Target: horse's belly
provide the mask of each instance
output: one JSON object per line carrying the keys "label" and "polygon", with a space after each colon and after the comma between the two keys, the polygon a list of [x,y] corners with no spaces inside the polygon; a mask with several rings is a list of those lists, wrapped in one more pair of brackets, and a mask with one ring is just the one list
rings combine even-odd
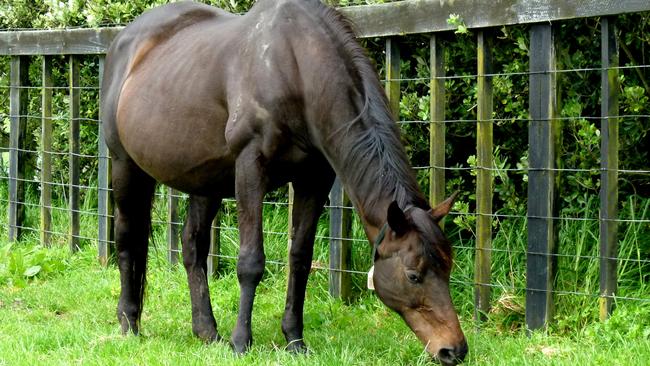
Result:
{"label": "horse's belly", "polygon": [[175,189],[188,193],[208,196],[215,195],[222,197],[229,197],[234,196],[234,165],[230,161],[224,160],[213,161],[211,160],[195,166],[190,170],[178,175],[172,180],[163,181],[161,182]]}
{"label": "horse's belly", "polygon": [[[212,186],[220,186],[222,181],[232,181],[233,159],[230,155],[223,133],[226,116],[225,109],[213,100],[204,100],[205,96],[187,95],[178,95],[173,99],[160,97],[161,93],[151,93],[149,87],[134,87],[130,85],[133,80],[127,79],[121,93],[116,122],[119,139],[126,153],[146,172],[159,181],[190,193]],[[133,81],[133,85],[143,85]]]}
{"label": "horse's belly", "polygon": [[145,149],[140,148],[140,146],[130,147],[125,147],[126,151],[135,162],[139,166],[148,174],[158,181],[183,192],[207,195],[212,190],[228,190],[222,194],[231,195],[231,188],[234,184],[234,164],[228,156],[220,156],[216,154],[203,154],[199,156],[195,154],[181,151],[174,153],[170,151],[162,151],[168,149],[176,149],[183,150],[183,146],[173,145],[165,147],[160,145],[152,145]]}

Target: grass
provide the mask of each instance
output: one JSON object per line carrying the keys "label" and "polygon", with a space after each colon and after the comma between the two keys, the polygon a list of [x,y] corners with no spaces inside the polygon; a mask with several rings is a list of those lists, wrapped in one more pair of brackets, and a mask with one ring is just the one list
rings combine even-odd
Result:
{"label": "grass", "polygon": [[[416,338],[399,317],[390,311],[371,293],[365,290],[365,275],[352,275],[355,297],[350,305],[329,297],[327,271],[315,270],[310,277],[305,310],[305,338],[312,351],[308,356],[295,356],[284,351],[285,342],[280,329],[285,293],[286,274],[283,265],[269,264],[256,298],[253,327],[255,346],[245,357],[235,357],[226,343],[205,345],[191,334],[190,305],[186,279],[183,267],[170,267],[166,261],[164,225],[155,226],[150,253],[149,284],[142,323],[142,336],[120,336],[115,310],[119,289],[119,274],[114,265],[104,269],[96,262],[96,246],[87,240],[80,253],[69,255],[66,242],[67,218],[65,211],[57,210],[53,219],[54,231],[64,233],[53,237],[53,248],[41,248],[38,242],[38,232],[28,230],[20,243],[5,243],[7,225],[0,226],[0,365],[73,364],[186,365],[216,363],[228,365],[252,364],[267,365],[423,365],[431,363]],[[526,225],[524,218],[499,222],[495,231],[492,275],[493,291],[493,308],[486,323],[473,323],[473,237],[449,224],[447,228],[455,247],[456,259],[451,282],[452,295],[470,346],[467,365],[642,365],[650,358],[650,247],[650,228],[645,223],[623,222],[619,229],[619,294],[640,300],[620,299],[612,318],[602,324],[598,319],[598,260],[597,221],[560,221],[557,289],[564,292],[555,296],[556,319],[547,330],[529,335],[524,329]],[[228,340],[234,324],[239,293],[232,260],[225,260],[218,279],[211,281],[211,296],[220,334]],[[267,260],[286,262],[286,206],[266,206],[265,220]],[[622,219],[648,218],[650,202],[629,198],[622,204]],[[368,246],[355,242],[353,246],[353,269],[363,271],[370,266]],[[222,254],[235,257],[238,247],[237,230],[224,229],[221,234]],[[314,256],[315,264],[326,265],[328,256],[327,239],[318,239]],[[96,217],[82,215],[82,236],[96,236]],[[223,226],[236,228],[233,203],[226,203]],[[164,221],[166,216],[164,201],[159,200],[153,209],[154,220]],[[37,227],[38,209],[27,208],[27,226]],[[593,202],[583,211],[584,217],[594,217],[598,202]],[[88,194],[83,206],[85,211],[92,211],[95,198]],[[327,217],[324,213],[318,235],[327,236]],[[353,229],[355,239],[364,237],[359,222],[354,222]],[[0,210],[0,222],[7,223],[5,207]]]}
{"label": "grass", "polygon": [[[168,267],[162,252],[153,252],[150,263],[149,284],[140,337],[122,337],[114,314],[119,290],[119,274],[114,266],[103,268],[97,264],[95,248],[89,247],[70,257],[64,248],[41,249],[28,242],[10,250],[37,253],[44,250],[64,266],[52,271],[43,271],[20,286],[5,283],[0,293],[0,365],[28,365],[37,364],[60,365],[96,365],[117,364],[140,365],[202,365],[212,363],[231,365],[253,364],[266,365],[422,365],[430,363],[419,343],[399,317],[391,312],[372,294],[366,293],[349,306],[327,295],[327,274],[319,271],[312,274],[308,288],[305,315],[305,337],[312,351],[308,356],[297,356],[283,351],[285,343],[279,326],[283,308],[286,277],[283,270],[269,270],[259,288],[255,307],[253,328],[256,345],[247,356],[235,357],[226,343],[204,344],[191,335],[189,297],[184,270],[179,267]],[[471,350],[466,365],[593,365],[597,364],[642,365],[650,358],[650,328],[648,323],[650,308],[640,308],[634,303],[623,303],[607,323],[591,323],[570,333],[550,330],[527,336],[524,330],[502,330],[494,321],[483,324],[480,331],[467,315],[461,319]],[[230,272],[211,282],[211,297],[221,336],[228,338],[234,324],[237,309],[238,287],[234,274]],[[7,269],[6,255],[0,265]],[[0,249],[7,250],[6,243]]]}

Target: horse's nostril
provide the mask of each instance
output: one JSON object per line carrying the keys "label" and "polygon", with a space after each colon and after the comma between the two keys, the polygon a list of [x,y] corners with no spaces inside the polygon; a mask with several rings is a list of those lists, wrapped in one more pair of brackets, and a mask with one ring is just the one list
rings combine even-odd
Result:
{"label": "horse's nostril", "polygon": [[455,352],[456,358],[459,362],[463,361],[468,352],[468,345],[466,341],[464,341],[461,345],[456,347]]}
{"label": "horse's nostril", "polygon": [[438,353],[437,357],[443,365],[455,365],[462,362],[468,352],[468,346],[466,342],[463,343],[453,348],[442,348]]}
{"label": "horse's nostril", "polygon": [[450,348],[441,348],[437,356],[441,363],[445,365],[450,364],[455,364],[456,358],[456,356],[454,350]]}

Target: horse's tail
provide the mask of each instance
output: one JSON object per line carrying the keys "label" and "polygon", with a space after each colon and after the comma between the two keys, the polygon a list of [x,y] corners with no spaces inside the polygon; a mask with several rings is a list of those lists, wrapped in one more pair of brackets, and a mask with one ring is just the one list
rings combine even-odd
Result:
{"label": "horse's tail", "polygon": [[[148,237],[147,238],[144,245],[136,251],[135,255],[136,255],[133,275],[134,275],[135,284],[139,286],[139,291],[137,305],[137,329],[139,329],[140,322],[142,315],[147,284],[147,276],[146,276],[148,264],[149,239],[155,247],[155,241],[154,239],[151,212],[153,208],[150,208],[148,212],[148,220],[146,220],[148,227],[146,231]],[[151,201],[153,201],[155,194],[155,188],[151,193]]]}
{"label": "horse's tail", "polygon": [[[148,264],[148,257],[149,245],[145,245],[142,249],[142,257],[137,259],[139,259],[138,263],[141,263],[142,267],[141,269],[137,269],[134,271],[134,275],[140,285],[140,292],[138,297],[139,301],[137,305],[138,307],[137,317],[138,327],[139,328],[141,318],[143,310],[144,301],[146,293],[147,281],[146,275]],[[148,232],[149,238],[154,248],[154,256],[158,246],[155,240],[153,229],[153,226],[150,222]]]}
{"label": "horse's tail", "polygon": [[[147,280],[146,276],[148,261],[148,248],[149,246],[147,241],[147,245],[143,245],[142,252],[141,251],[142,257],[136,262],[141,264],[140,268],[135,268],[134,275],[136,279],[140,285],[140,290],[138,298],[137,307],[137,318],[138,330],[141,322],[142,315],[147,284]],[[151,236],[151,225],[149,225],[149,232]]]}

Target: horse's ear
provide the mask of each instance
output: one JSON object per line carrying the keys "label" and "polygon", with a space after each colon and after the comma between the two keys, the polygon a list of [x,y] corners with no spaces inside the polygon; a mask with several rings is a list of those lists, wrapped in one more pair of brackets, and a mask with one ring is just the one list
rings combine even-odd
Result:
{"label": "horse's ear", "polygon": [[455,200],[459,193],[459,191],[455,191],[452,195],[439,204],[434,208],[430,212],[433,218],[437,222],[439,222],[450,212]]}
{"label": "horse's ear", "polygon": [[388,207],[387,221],[389,226],[398,236],[402,236],[409,230],[410,226],[406,217],[404,213],[395,200]]}

